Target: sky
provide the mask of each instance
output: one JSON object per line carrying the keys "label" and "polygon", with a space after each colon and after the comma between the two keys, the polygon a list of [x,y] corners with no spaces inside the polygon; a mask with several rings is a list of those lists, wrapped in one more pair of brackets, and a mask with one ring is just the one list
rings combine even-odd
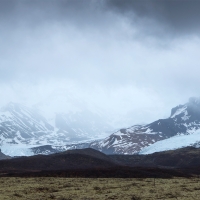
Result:
{"label": "sky", "polygon": [[97,107],[107,115],[114,116],[124,122],[121,124],[129,126],[138,123],[149,123],[156,119],[169,117],[171,108],[177,105],[186,103],[190,97],[195,96],[199,97],[200,73],[199,55],[200,49],[200,1],[196,0],[16,0],[0,0],[0,107],[11,101],[29,105],[34,105],[40,102],[50,101],[53,95],[58,96],[58,103],[65,111],[65,101],[59,102],[59,98],[67,100],[69,96],[72,100],[85,102],[92,107]]}

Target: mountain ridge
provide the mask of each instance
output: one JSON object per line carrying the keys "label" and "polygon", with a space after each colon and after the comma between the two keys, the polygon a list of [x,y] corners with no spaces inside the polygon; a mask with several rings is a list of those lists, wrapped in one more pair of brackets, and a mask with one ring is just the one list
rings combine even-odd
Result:
{"label": "mountain ridge", "polygon": [[103,140],[96,142],[91,143],[90,147],[101,151],[108,154],[136,154],[140,152],[144,148],[152,145],[157,142],[161,141],[165,141],[166,139],[171,138],[177,135],[188,135],[193,134],[200,129],[200,98],[190,98],[188,103],[181,105],[175,107],[171,109],[171,116],[165,119],[160,119],[149,124],[145,125],[136,125],[126,129],[121,129]]}
{"label": "mountain ridge", "polygon": [[[59,126],[54,127],[36,111],[20,105],[19,104],[11,103],[2,109],[0,115],[0,142],[2,146],[2,152],[8,155],[17,156],[40,154],[50,154],[67,150],[73,149],[92,148],[107,154],[139,154],[137,153],[148,154],[158,151],[162,151],[189,146],[200,147],[200,98],[190,98],[187,104],[179,105],[171,109],[171,113],[169,117],[164,119],[160,119],[148,124],[140,125],[135,125],[128,128],[120,129],[104,139],[95,140],[91,141],[87,140],[83,141],[84,137],[80,136],[79,132],[71,127],[67,120],[68,118],[66,114],[58,114],[57,122],[55,123]],[[69,140],[79,136],[80,142],[79,143]],[[180,145],[173,145],[177,143]]]}
{"label": "mountain ridge", "polygon": [[[10,102],[5,106],[1,108],[0,113],[0,148],[2,148],[2,151],[9,155],[14,156],[32,155],[40,153],[48,154],[57,152],[56,147],[57,145],[59,150],[66,150],[64,146],[70,143],[75,143],[80,141],[85,142],[95,137],[97,139],[97,135],[101,135],[101,131],[102,132],[108,128],[101,120],[100,116],[97,117],[93,112],[85,111],[84,115],[88,115],[88,119],[81,121],[82,117],[82,113],[77,114],[72,117],[76,117],[70,121],[67,119],[73,116],[68,116],[66,113],[56,113],[54,120],[54,125],[45,118],[38,109],[34,108],[30,108],[17,103]],[[91,121],[92,126],[90,128],[90,124],[87,124],[87,120]],[[42,148],[36,148],[40,146]]]}

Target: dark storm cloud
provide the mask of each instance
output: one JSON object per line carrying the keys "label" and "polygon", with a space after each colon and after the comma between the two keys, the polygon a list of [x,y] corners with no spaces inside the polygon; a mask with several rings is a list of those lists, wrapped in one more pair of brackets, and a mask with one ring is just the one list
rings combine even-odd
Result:
{"label": "dark storm cloud", "polygon": [[[15,0],[0,0],[0,96],[5,97],[0,99],[0,104],[15,100],[24,101],[35,103],[41,100],[54,90],[71,85],[67,90],[80,94],[89,102],[95,101],[99,106],[108,110],[115,110],[120,116],[120,113],[133,112],[133,120],[145,121],[151,119],[153,115],[157,117],[161,111],[168,112],[172,106],[185,101],[190,96],[199,96],[199,62],[200,40],[199,36],[200,1],[142,0]],[[135,113],[147,113],[145,118],[143,114],[139,116]],[[86,92],[90,95],[84,97]]]}
{"label": "dark storm cloud", "polygon": [[[120,13],[125,16],[126,16],[130,19],[135,20],[135,15],[140,19],[149,20],[151,19],[158,23],[161,26],[166,27],[165,31],[168,31],[168,34],[170,34],[170,31],[180,34],[195,34],[199,34],[200,28],[200,0],[107,0],[106,2],[109,9],[113,10]],[[147,27],[151,29],[153,27]]]}
{"label": "dark storm cloud", "polygon": [[[69,22],[76,26],[88,26],[93,27],[104,26],[109,23],[108,13],[113,13],[129,19],[133,24],[141,27],[148,35],[149,31],[155,34],[160,32],[165,35],[176,34],[197,34],[200,30],[200,26],[199,22],[200,18],[200,0],[124,0],[16,0],[0,0],[0,21],[5,22],[4,26],[8,26],[12,25],[13,27],[25,25],[33,28],[48,23],[53,23],[60,22],[58,23]],[[152,24],[151,20],[156,24]],[[107,17],[103,16],[107,14]]]}
{"label": "dark storm cloud", "polygon": [[70,21],[73,23],[77,23],[86,25],[94,22],[98,17],[98,13],[101,9],[101,1],[96,1],[88,0],[84,1],[78,0],[16,0],[0,0],[0,18],[1,22],[8,23],[5,25],[9,25],[16,26],[20,25],[33,26],[31,27],[42,25],[45,23],[50,23]]}
{"label": "dark storm cloud", "polygon": [[[1,81],[10,81],[18,78],[22,80],[26,79],[27,75],[31,76],[35,79],[39,78],[41,73],[44,78],[48,71],[49,76],[57,74],[57,76],[62,76],[63,72],[77,71],[66,67],[72,63],[73,58],[76,48],[74,44],[68,44],[78,41],[78,35],[80,40],[81,40],[84,30],[86,35],[91,32],[92,27],[105,27],[109,20],[102,20],[101,0],[100,2],[89,0],[84,1],[78,0],[0,0],[0,52],[1,56],[0,63],[0,73]],[[61,54],[64,54],[64,50],[59,54],[58,52],[67,47],[69,47],[67,51],[66,60],[58,64]],[[68,58],[69,63],[65,63]],[[97,28],[97,30],[102,29],[103,28]],[[54,62],[50,61],[54,58]]]}

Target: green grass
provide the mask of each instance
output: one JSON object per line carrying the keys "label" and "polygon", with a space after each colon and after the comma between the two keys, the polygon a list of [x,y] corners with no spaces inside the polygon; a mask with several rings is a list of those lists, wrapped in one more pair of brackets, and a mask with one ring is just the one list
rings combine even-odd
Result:
{"label": "green grass", "polygon": [[5,177],[0,179],[0,200],[15,200],[19,199],[24,200],[45,200],[49,199],[62,200],[67,200],[71,199],[73,200],[112,199],[117,199],[124,200],[122,199],[137,200],[151,200],[156,199],[171,200],[176,199],[183,200],[196,199],[198,200],[200,196],[200,179],[196,178],[187,179],[185,178],[163,179],[155,179],[155,186],[154,183],[154,179],[147,179],[125,178],[127,179],[119,178],[101,178],[97,179],[93,178],[9,178]]}

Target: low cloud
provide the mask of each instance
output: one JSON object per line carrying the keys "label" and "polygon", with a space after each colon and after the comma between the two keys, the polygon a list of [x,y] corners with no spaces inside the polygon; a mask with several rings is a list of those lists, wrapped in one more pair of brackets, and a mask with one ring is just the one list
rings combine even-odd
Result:
{"label": "low cloud", "polygon": [[82,1],[75,0],[39,1],[35,0],[17,1],[12,0],[8,1],[0,0],[0,95],[4,97],[0,101],[0,106],[10,101],[16,101],[31,105],[38,103],[49,96],[56,90],[66,91],[62,95],[69,93],[90,104],[98,106],[104,111],[123,118],[126,114],[130,118],[129,125],[141,122],[149,122],[155,119],[169,116],[170,108],[186,101],[191,96],[199,96],[198,87],[200,83],[198,75],[200,71],[198,51],[200,51],[199,26],[199,1],[156,1],[150,0],[146,1],[110,0],[94,1],[90,0]]}

